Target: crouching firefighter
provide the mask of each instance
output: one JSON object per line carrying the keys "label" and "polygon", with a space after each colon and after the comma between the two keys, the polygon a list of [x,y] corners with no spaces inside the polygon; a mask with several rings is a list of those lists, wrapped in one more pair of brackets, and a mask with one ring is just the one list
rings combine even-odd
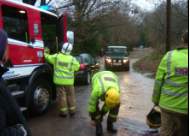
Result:
{"label": "crouching firefighter", "polygon": [[[119,110],[120,104],[120,91],[118,82],[118,78],[113,72],[109,71],[103,71],[96,73],[92,78],[92,90],[91,95],[89,101],[88,107],[88,111],[91,117],[92,121],[94,121],[96,125],[96,136],[102,136],[103,134],[102,124],[101,123],[105,114],[108,113],[107,124],[107,131],[113,133],[117,133],[117,129],[114,128],[113,123],[116,121]],[[101,103],[103,103],[103,106],[100,108]]]}

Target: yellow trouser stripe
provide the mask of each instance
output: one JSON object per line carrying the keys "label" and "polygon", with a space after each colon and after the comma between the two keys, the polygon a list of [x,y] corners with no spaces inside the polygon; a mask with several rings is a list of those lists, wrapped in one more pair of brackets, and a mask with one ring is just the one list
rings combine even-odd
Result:
{"label": "yellow trouser stripe", "polygon": [[73,106],[68,109],[70,110],[75,110],[76,108],[77,107]]}
{"label": "yellow trouser stripe", "polygon": [[108,115],[112,118],[117,118],[117,115],[111,114]]}
{"label": "yellow trouser stripe", "polygon": [[63,112],[67,112],[69,110],[66,108],[61,108],[60,111]]}
{"label": "yellow trouser stripe", "polygon": [[101,115],[98,115],[94,118],[99,119],[101,118]]}

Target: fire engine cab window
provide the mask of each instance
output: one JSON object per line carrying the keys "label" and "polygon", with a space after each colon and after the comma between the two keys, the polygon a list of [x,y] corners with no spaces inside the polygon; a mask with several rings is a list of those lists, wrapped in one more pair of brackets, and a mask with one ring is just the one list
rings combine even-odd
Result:
{"label": "fire engine cab window", "polygon": [[7,31],[9,38],[10,38],[21,41],[26,42],[28,42],[28,27],[27,27],[28,25],[26,11],[16,8],[7,6],[2,6],[2,10],[3,20],[4,29]]}
{"label": "fire engine cab window", "polygon": [[42,31],[43,40],[45,44],[45,46],[49,48],[51,53],[54,53],[58,51],[57,35],[56,30],[57,18],[51,15],[45,13],[41,13],[41,17]]}

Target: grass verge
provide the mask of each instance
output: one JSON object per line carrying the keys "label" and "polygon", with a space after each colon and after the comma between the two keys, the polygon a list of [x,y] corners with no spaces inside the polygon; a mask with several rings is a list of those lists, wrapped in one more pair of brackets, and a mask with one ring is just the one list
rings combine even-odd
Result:
{"label": "grass verge", "polygon": [[152,52],[148,55],[140,59],[136,62],[133,64],[133,68],[138,72],[143,73],[151,73],[151,77],[154,78],[157,70],[157,68],[160,62],[162,57],[163,57],[163,54],[159,53],[155,51]]}

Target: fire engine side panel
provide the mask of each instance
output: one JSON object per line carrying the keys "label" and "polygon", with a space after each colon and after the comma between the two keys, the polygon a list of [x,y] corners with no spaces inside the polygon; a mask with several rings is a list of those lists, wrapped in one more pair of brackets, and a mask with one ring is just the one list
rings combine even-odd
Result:
{"label": "fire engine side panel", "polygon": [[42,34],[41,23],[40,23],[41,21],[40,16],[40,12],[36,10],[30,9],[28,9],[28,16],[29,20],[28,18],[29,27],[29,31],[31,39],[38,40],[42,41]]}
{"label": "fire engine side panel", "polygon": [[43,53],[43,49],[41,48],[36,48],[28,47],[28,44],[20,42],[21,41],[17,41],[15,40],[10,39],[8,40],[9,46],[8,45],[9,53],[9,57],[11,61],[12,64],[14,65],[18,65],[35,64],[42,63],[44,62]]}
{"label": "fire engine side panel", "polygon": [[[12,64],[14,65],[18,65],[35,64],[42,63],[44,62],[43,51],[43,43],[41,33],[40,15],[40,11],[26,7],[22,6],[20,6],[17,4],[7,2],[0,2],[0,6],[2,5],[6,5],[11,7],[15,7],[19,9],[25,10],[27,15],[28,26],[29,38],[29,43],[20,41],[19,40],[11,39],[9,37],[8,43],[9,59],[10,59]],[[3,28],[4,24],[3,25],[2,9],[0,12],[0,28]],[[32,40],[34,41],[32,44]]]}

